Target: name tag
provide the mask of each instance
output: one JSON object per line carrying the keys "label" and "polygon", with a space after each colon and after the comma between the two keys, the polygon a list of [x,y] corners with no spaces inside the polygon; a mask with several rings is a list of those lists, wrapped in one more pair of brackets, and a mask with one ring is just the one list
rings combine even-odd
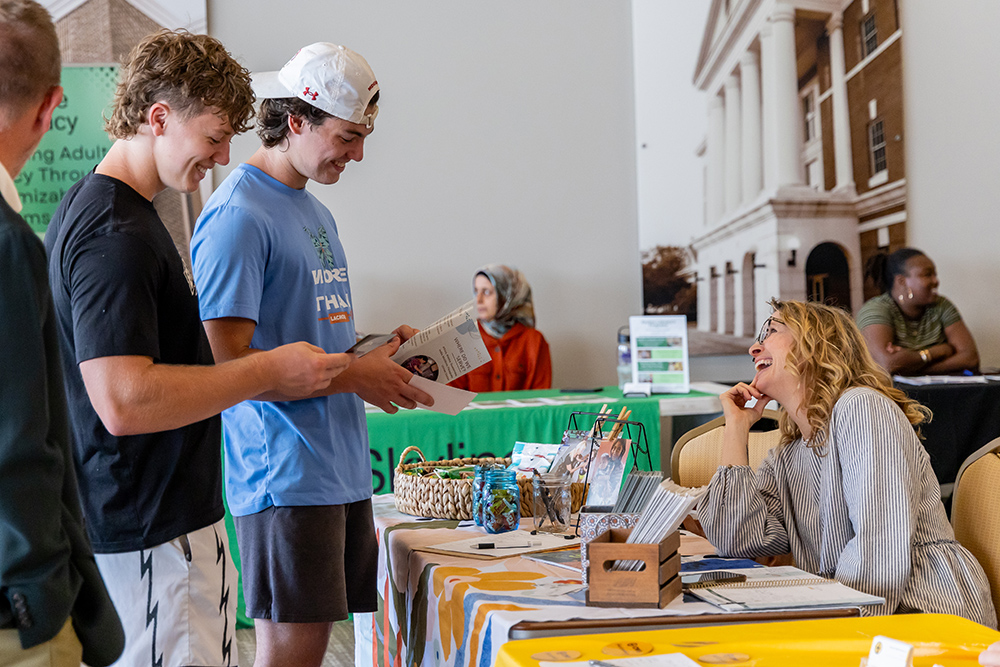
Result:
{"label": "name tag", "polygon": [[912,667],[913,646],[902,641],[882,636],[875,636],[867,659],[867,667]]}

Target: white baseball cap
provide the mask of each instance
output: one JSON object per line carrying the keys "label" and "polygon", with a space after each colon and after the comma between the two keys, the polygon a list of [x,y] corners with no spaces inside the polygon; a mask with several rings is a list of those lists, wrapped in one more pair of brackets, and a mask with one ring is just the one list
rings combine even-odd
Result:
{"label": "white baseball cap", "polygon": [[326,42],[318,42],[302,48],[279,70],[252,74],[252,87],[258,99],[298,98],[338,118],[371,127],[378,113],[377,105],[369,115],[365,112],[379,87],[373,71],[361,55],[346,47]]}

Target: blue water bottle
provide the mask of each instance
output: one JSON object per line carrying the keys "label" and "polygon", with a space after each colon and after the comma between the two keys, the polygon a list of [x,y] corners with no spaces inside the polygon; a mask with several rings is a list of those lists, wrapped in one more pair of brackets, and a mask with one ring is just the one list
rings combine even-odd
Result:
{"label": "blue water bottle", "polygon": [[617,363],[618,385],[620,389],[624,388],[625,383],[632,381],[630,334],[627,325],[619,328],[617,335],[618,341],[618,356]]}

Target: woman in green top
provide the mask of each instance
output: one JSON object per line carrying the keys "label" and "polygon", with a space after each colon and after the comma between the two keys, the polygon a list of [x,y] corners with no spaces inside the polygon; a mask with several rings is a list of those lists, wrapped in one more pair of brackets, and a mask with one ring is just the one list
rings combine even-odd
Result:
{"label": "woman in green top", "polygon": [[967,370],[978,371],[979,357],[974,339],[954,305],[937,291],[939,283],[933,262],[919,250],[904,247],[890,255],[880,254],[872,258],[865,272],[883,289],[883,294],[866,302],[858,312],[857,323],[875,360],[893,374],[911,375],[952,373]]}

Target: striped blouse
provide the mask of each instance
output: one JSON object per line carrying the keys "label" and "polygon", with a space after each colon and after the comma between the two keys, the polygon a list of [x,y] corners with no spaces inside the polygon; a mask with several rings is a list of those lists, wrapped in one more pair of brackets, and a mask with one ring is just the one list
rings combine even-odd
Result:
{"label": "striped blouse", "polygon": [[997,622],[985,573],[972,554],[956,542],[940,499],[940,489],[927,454],[901,410],[889,398],[872,389],[856,387],[845,391],[835,404],[830,424],[830,435],[820,457],[800,439],[771,451],[755,473],[749,466],[720,467],[711,480],[707,494],[700,503],[699,516],[708,538],[721,555],[753,558],[791,552],[799,568],[841,582],[856,589],[885,598],[886,605],[862,609],[867,614],[918,612],[957,614],[995,629]]}

